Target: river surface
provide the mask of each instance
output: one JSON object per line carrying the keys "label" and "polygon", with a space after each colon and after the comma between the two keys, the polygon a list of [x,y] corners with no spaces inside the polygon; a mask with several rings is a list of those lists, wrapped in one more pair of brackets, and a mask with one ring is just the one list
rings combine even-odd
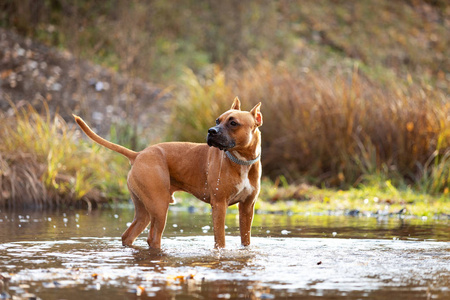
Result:
{"label": "river surface", "polygon": [[120,237],[133,217],[133,209],[129,207],[91,211],[0,212],[0,299],[133,299],[317,299],[450,299],[450,221],[421,218],[384,218],[314,215],[255,215],[252,245],[246,248],[240,246],[237,214],[227,214],[227,247],[219,251],[212,248],[214,243],[210,212],[206,210],[191,213],[174,209],[170,212],[160,251],[149,250],[146,241],[146,231],[137,239],[133,248],[122,247]]}

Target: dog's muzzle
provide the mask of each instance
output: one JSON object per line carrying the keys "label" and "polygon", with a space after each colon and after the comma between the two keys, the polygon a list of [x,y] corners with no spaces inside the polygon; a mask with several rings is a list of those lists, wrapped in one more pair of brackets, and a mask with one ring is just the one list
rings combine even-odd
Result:
{"label": "dog's muzzle", "polygon": [[234,147],[235,146],[235,142],[229,138],[224,134],[223,135],[222,129],[218,126],[217,126],[210,128],[208,131],[207,140],[207,144],[210,146],[218,148],[221,150],[226,150]]}

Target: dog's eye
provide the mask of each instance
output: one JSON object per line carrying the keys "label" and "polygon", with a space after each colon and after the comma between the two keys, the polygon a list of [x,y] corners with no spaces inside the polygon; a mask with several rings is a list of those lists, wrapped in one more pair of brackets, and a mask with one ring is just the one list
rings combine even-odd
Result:
{"label": "dog's eye", "polygon": [[219,125],[220,124],[220,120],[218,119],[216,119],[215,123],[216,121],[216,125]]}
{"label": "dog's eye", "polygon": [[232,126],[237,126],[238,125],[237,122],[233,121],[231,121],[230,124]]}

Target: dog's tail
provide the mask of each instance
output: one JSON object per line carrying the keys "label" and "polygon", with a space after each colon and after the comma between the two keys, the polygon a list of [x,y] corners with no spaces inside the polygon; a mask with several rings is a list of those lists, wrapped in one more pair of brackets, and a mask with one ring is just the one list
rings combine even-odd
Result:
{"label": "dog's tail", "polygon": [[111,142],[106,140],[99,136],[95,133],[92,130],[79,116],[73,115],[77,124],[78,124],[81,129],[85,132],[87,136],[97,143],[103,146],[121,154],[128,158],[131,164],[133,164],[135,160],[139,153],[117,144]]}

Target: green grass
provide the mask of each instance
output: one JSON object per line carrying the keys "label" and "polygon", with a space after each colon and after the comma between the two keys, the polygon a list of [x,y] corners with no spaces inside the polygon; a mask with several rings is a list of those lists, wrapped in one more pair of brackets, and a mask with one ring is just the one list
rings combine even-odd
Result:
{"label": "green grass", "polygon": [[[346,190],[340,190],[303,185],[283,185],[267,179],[263,179],[261,192],[255,208],[258,213],[311,214],[347,213],[358,210],[360,214],[373,216],[378,215],[384,216],[388,215],[394,216],[400,212],[402,215],[418,217],[448,217],[450,210],[450,202],[448,193],[436,196],[416,192],[409,188],[399,189],[392,186],[389,181],[380,181]],[[208,210],[210,206],[185,193],[177,193],[175,197],[179,200],[175,205],[183,207],[193,206],[201,210]],[[229,207],[230,211],[237,212],[237,205]]]}
{"label": "green grass", "polygon": [[282,177],[274,182],[268,179],[263,180],[260,199],[264,199],[255,207],[262,211],[276,212],[283,211],[289,211],[293,213],[310,213],[347,212],[357,210],[362,214],[373,215],[377,213],[384,215],[394,215],[401,212],[406,215],[431,217],[436,216],[448,216],[450,211],[450,194],[448,188],[444,192],[433,195],[404,185],[398,187],[394,186],[390,180],[381,175],[372,175],[367,178],[363,184],[344,190],[333,188],[320,188],[304,184],[298,185],[289,185]]}

